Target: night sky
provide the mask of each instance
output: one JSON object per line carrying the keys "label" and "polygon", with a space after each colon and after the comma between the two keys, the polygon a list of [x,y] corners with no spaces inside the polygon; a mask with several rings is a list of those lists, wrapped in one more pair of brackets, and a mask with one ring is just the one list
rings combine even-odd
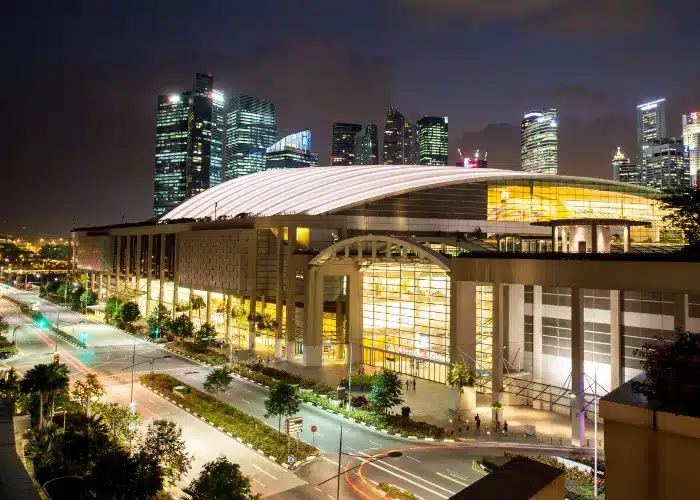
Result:
{"label": "night sky", "polygon": [[662,96],[668,97],[668,135],[680,135],[682,112],[700,109],[700,3],[696,0],[396,0],[320,0],[193,1],[39,2],[9,1],[0,14],[3,112],[0,233],[64,236],[71,227],[142,220],[151,217],[157,94],[190,88],[196,71],[213,73],[217,89],[250,93],[276,103],[278,127],[282,133],[309,127],[322,164],[329,162],[332,121],[383,123],[387,106],[392,102],[412,121],[426,114],[449,115],[451,164],[457,160],[456,148],[488,150],[490,167],[519,169],[519,122],[530,109],[556,107],[560,113],[560,173],[611,178],[612,151],[620,144],[627,155],[634,157],[636,103]]}

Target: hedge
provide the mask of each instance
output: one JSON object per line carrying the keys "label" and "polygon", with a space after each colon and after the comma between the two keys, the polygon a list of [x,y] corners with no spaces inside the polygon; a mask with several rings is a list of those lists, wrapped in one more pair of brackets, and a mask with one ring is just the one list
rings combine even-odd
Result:
{"label": "hedge", "polygon": [[[255,375],[262,375],[267,378],[263,380],[270,380],[274,379],[280,381],[284,381],[289,383],[298,385],[301,389],[308,389],[313,391],[318,394],[324,394],[328,395],[334,393],[334,389],[330,386],[321,382],[282,370],[271,367],[260,365],[246,365],[238,363],[233,366],[233,371],[249,378],[254,379]],[[260,382],[266,385],[272,385],[268,383]]]}
{"label": "hedge", "polygon": [[[140,377],[139,381],[145,385],[169,395],[188,409],[242,440],[261,450],[268,456],[272,456],[281,461],[286,462],[287,456],[287,436],[278,434],[278,429],[274,429],[264,422],[243,412],[232,406],[222,402],[214,397],[196,389],[167,374],[148,374]],[[301,441],[290,438],[292,449],[296,449],[298,443],[297,461],[316,454],[319,450]],[[187,393],[183,395],[173,393],[173,388],[177,386],[187,386]]]}
{"label": "hedge", "polygon": [[201,349],[193,348],[190,343],[185,342],[179,345],[174,343],[167,346],[169,350],[183,355],[188,356],[205,363],[215,365],[224,365],[229,363],[229,358],[212,349]]}
{"label": "hedge", "polygon": [[401,500],[418,500],[417,496],[411,492],[407,490],[400,489],[389,484],[385,483],[378,483],[377,488],[382,491],[386,493],[386,498]]}

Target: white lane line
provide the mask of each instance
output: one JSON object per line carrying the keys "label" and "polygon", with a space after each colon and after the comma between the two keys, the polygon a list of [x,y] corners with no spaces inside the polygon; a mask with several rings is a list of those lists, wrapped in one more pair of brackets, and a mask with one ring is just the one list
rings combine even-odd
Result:
{"label": "white lane line", "polygon": [[244,392],[245,391],[249,393],[253,392],[252,391],[246,388],[244,388]]}
{"label": "white lane line", "polygon": [[329,494],[326,495],[332,500],[336,500],[335,497],[334,497]]}
{"label": "white lane line", "polygon": [[359,452],[358,450],[352,447],[346,445],[345,447],[350,450],[354,451],[355,452]]}
{"label": "white lane line", "polygon": [[325,460],[337,466],[338,464],[338,462],[336,462],[324,456],[325,457],[321,457]]}
{"label": "white lane line", "polygon": [[324,437],[324,435],[320,433],[316,432],[316,435],[320,437]]}
{"label": "white lane line", "polygon": [[412,457],[408,455],[404,455],[405,457],[420,463],[422,463],[422,461],[416,458]]}
{"label": "white lane line", "polygon": [[250,402],[242,398],[242,401],[245,403],[250,404]]}
{"label": "white lane line", "polygon": [[253,477],[251,475],[251,479],[262,486],[263,488],[267,488],[267,486],[259,481]]}
{"label": "white lane line", "polygon": [[[385,472],[403,480],[427,491],[441,498],[446,499],[451,498],[437,491],[431,489],[423,485],[408,478],[383,467],[374,462],[370,462],[364,461],[369,465],[384,471]],[[455,495],[452,492],[451,495]]]}
{"label": "white lane line", "polygon": [[467,479],[459,474],[449,469],[447,469],[447,472],[451,475],[460,479],[463,481],[467,481]]}
{"label": "white lane line", "polygon": [[460,485],[464,487],[466,487],[469,485],[465,483],[457,480],[447,475],[443,474],[439,472],[436,472],[436,474],[444,478]]}
{"label": "white lane line", "polygon": [[369,442],[379,447],[381,447],[381,444],[375,442],[371,440],[369,440]]}
{"label": "white lane line", "polygon": [[323,492],[320,488],[316,487],[315,488],[316,490],[323,493]]}
{"label": "white lane line", "polygon": [[266,471],[260,467],[250,461],[247,462],[253,467],[261,472],[274,480],[277,480],[278,478],[270,474]]}

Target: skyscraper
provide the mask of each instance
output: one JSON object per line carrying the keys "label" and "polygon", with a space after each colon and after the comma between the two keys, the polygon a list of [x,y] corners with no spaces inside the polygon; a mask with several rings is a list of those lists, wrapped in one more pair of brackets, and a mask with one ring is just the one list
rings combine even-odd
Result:
{"label": "skyscraper", "polygon": [[416,123],[407,122],[404,123],[404,163],[408,165],[418,165],[420,161],[419,149],[418,132]]}
{"label": "skyscraper", "polygon": [[378,155],[377,125],[373,124],[363,124],[360,131],[355,134],[355,140],[354,165],[375,165],[379,164]]}
{"label": "skyscraper", "polygon": [[613,176],[615,181],[636,184],[641,184],[640,172],[637,164],[633,163],[630,163],[629,159],[622,153],[620,148],[618,147],[616,152],[613,157],[612,163],[613,169]]}
{"label": "skyscraper", "polygon": [[286,168],[313,167],[318,164],[318,155],[314,153],[310,152],[312,137],[310,130],[306,130],[285,136],[266,149],[265,155],[266,165],[266,170]]}
{"label": "skyscraper", "polygon": [[700,112],[695,112],[682,115],[682,126],[683,144],[688,148],[691,183],[694,187],[698,185],[698,170],[700,170]]}
{"label": "skyscraper", "polygon": [[227,131],[226,136],[226,153],[223,180],[229,180],[240,176],[265,170],[265,151],[277,140],[275,105],[259,98],[239,93],[229,101],[226,116]]}
{"label": "skyscraper", "polygon": [[213,101],[212,118],[213,125],[211,143],[211,162],[210,167],[211,187],[220,184],[222,180],[223,169],[224,135],[226,117],[225,114],[225,97],[224,93],[218,90],[213,90],[212,97]]}
{"label": "skyscraper", "polygon": [[647,157],[646,150],[649,146],[644,144],[649,141],[666,138],[666,120],[665,97],[654,101],[638,105],[637,108],[637,162],[643,171],[645,166],[643,160]]}
{"label": "skyscraper", "polygon": [[556,108],[544,112],[536,111],[525,114],[524,118],[521,123],[521,168],[525,171],[553,174],[558,173],[558,117]]}
{"label": "skyscraper", "polygon": [[395,165],[407,164],[404,151],[405,145],[405,129],[406,123],[405,118],[394,106],[389,106],[387,113],[385,124],[382,157],[383,164]]}
{"label": "skyscraper", "polygon": [[331,162],[332,166],[353,165],[355,154],[355,136],[362,128],[360,124],[344,123],[339,123],[333,122],[332,152]]}
{"label": "skyscraper", "polygon": [[223,121],[217,117],[217,101],[223,99],[223,93],[213,89],[213,76],[197,72],[195,83],[190,91],[176,94],[158,96],[158,104],[156,130],[156,142],[153,216],[160,216],[191,196],[220,183],[221,179],[221,154],[220,139],[223,134]]}
{"label": "skyscraper", "polygon": [[681,138],[663,138],[649,140],[644,143],[645,149],[644,167],[642,171],[642,184],[657,189],[674,189],[690,186],[690,167],[688,151]]}
{"label": "skyscraper", "polygon": [[419,143],[419,162],[423,165],[447,165],[448,161],[448,117],[431,117],[425,116],[417,122]]}

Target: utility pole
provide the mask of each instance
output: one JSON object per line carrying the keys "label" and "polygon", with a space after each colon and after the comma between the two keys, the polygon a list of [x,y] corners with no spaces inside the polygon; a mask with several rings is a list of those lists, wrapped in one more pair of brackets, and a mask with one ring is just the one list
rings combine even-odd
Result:
{"label": "utility pole", "polygon": [[338,454],[338,468],[337,487],[337,491],[336,500],[339,500],[340,488],[341,465],[342,457],[342,444],[343,432],[342,421],[341,419],[340,428],[340,438]]}

